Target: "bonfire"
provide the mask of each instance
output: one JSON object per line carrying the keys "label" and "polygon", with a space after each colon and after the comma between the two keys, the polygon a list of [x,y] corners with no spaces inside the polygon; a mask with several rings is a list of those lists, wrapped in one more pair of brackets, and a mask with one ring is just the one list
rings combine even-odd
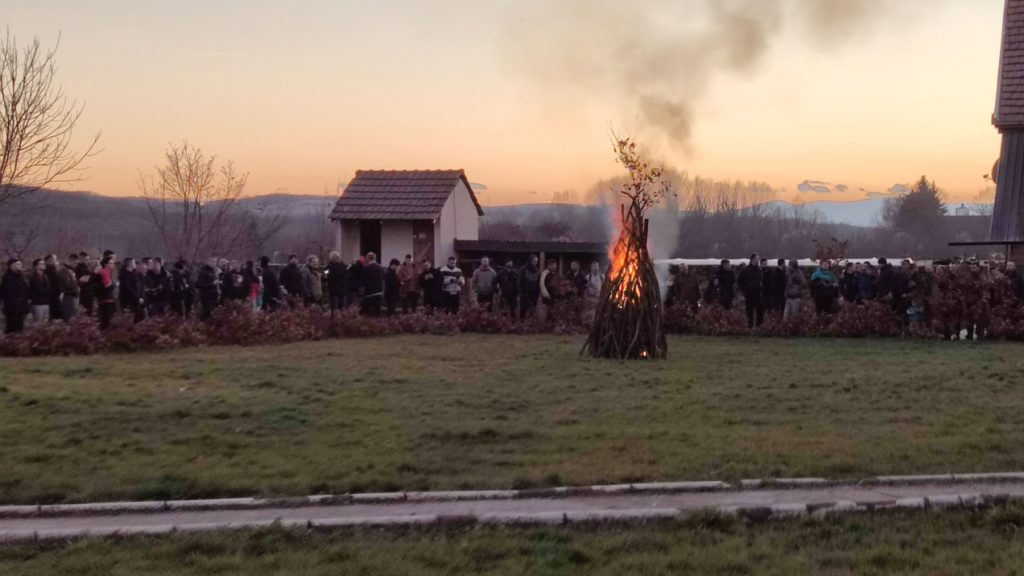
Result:
{"label": "bonfire", "polygon": [[594,357],[625,360],[646,359],[663,359],[667,357],[667,343],[663,325],[663,307],[658,280],[648,247],[649,221],[646,216],[648,210],[672,192],[662,168],[649,166],[636,150],[636,144],[628,139],[616,140],[617,159],[629,172],[630,178],[618,191],[628,201],[620,206],[620,230],[618,240],[611,245],[609,269],[604,280],[591,331],[583,350]]}

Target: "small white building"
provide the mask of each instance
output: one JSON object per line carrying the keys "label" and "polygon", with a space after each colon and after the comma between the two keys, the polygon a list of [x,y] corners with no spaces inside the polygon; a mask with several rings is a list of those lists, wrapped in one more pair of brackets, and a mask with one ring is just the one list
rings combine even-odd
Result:
{"label": "small white building", "polygon": [[340,197],[329,218],[337,225],[336,246],[345,262],[351,262],[370,252],[377,254],[378,260],[385,264],[392,258],[402,259],[410,253],[418,263],[426,258],[437,265],[443,265],[449,256],[455,256],[455,240],[478,240],[479,224],[483,211],[463,170],[423,170],[407,171],[363,170],[357,172]]}

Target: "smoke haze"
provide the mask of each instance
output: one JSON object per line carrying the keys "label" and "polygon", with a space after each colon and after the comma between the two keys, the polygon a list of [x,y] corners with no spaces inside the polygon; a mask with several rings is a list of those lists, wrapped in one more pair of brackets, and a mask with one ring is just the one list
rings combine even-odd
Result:
{"label": "smoke haze", "polygon": [[[550,90],[577,89],[611,107],[609,121],[652,131],[669,142],[673,150],[689,152],[693,149],[692,137],[699,106],[716,76],[749,74],[763,62],[784,31],[797,35],[816,49],[830,49],[850,41],[887,20],[900,19],[925,3],[914,0],[635,0],[626,3],[620,0],[524,0],[517,2],[508,47],[520,68]],[[931,0],[927,5],[933,7],[944,0]]]}

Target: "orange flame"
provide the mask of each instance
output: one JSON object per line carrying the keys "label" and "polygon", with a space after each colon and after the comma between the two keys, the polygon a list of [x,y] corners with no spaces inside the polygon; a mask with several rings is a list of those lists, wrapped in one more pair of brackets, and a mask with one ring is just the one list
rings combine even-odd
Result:
{"label": "orange flame", "polygon": [[620,309],[632,304],[638,304],[641,299],[643,284],[643,279],[639,265],[640,255],[631,245],[629,238],[632,231],[629,228],[631,222],[627,220],[624,224],[619,239],[615,244],[610,255],[611,266],[609,272],[609,278],[616,287],[610,296]]}

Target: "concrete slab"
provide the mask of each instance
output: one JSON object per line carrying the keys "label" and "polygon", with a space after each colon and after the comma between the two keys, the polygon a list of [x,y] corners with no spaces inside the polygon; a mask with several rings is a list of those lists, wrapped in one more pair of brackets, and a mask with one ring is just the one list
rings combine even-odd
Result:
{"label": "concrete slab", "polygon": [[719,481],[699,481],[695,482],[673,482],[651,483],[641,483],[632,485],[632,491],[637,492],[671,492],[675,493],[680,492],[706,492],[720,490],[726,490],[730,488],[729,484]]}
{"label": "concrete slab", "polygon": [[367,503],[390,502],[401,502],[406,500],[406,493],[402,492],[394,492],[390,493],[369,493],[355,494],[351,495],[351,501],[354,503]]}
{"label": "concrete slab", "polygon": [[956,482],[997,482],[1001,481],[1010,482],[1024,482],[1024,472],[1006,472],[1002,473],[986,473],[964,474],[954,474],[953,477]]}
{"label": "concrete slab", "polygon": [[39,514],[39,505],[16,505],[14,506],[0,506],[0,517],[8,517],[29,516]]}
{"label": "concrete slab", "polygon": [[892,484],[899,485],[922,484],[949,483],[954,481],[954,476],[951,474],[944,474],[940,475],[913,475],[891,476],[879,476],[864,481],[864,483],[871,484]]}
{"label": "concrete slab", "polygon": [[39,506],[39,513],[45,515],[68,515],[85,514],[106,513],[151,512],[168,510],[167,504],[162,501],[128,501],[124,502],[113,502],[70,504],[46,505]]}
{"label": "concrete slab", "polygon": [[193,510],[216,509],[239,509],[264,507],[268,504],[266,500],[254,498],[227,498],[225,499],[183,500],[177,500],[167,501],[166,505],[169,510]]}
{"label": "concrete slab", "polygon": [[406,493],[406,500],[413,502],[442,501],[457,501],[513,499],[519,497],[519,491],[513,490],[496,490],[494,491],[449,491],[427,492],[410,492]]}

